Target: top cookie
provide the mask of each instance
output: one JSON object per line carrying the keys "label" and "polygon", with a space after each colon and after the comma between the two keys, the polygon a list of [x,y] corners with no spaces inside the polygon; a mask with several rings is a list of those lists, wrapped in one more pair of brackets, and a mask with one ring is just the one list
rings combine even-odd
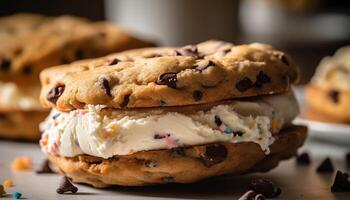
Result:
{"label": "top cookie", "polygon": [[[121,28],[106,22],[91,22],[81,18],[69,16],[53,17],[45,17],[33,15],[22,15],[9,16],[0,20],[0,24],[6,25],[0,29],[0,41],[4,41],[0,47],[0,80],[15,82],[19,84],[27,84],[34,81],[39,82],[38,77],[41,70],[49,66],[59,65],[86,58],[98,57],[112,52],[116,52],[134,48],[150,46],[150,44],[139,40],[128,33]],[[12,30],[13,34],[9,34]]]}
{"label": "top cookie", "polygon": [[298,81],[298,68],[294,61],[283,52],[275,50],[270,46],[262,44],[236,45],[220,41],[208,41],[203,43],[177,48],[150,48],[126,51],[101,58],[82,61],[67,65],[50,68],[43,71],[40,77],[42,85],[41,102],[46,108],[55,106],[58,110],[67,111],[77,108],[83,108],[88,104],[99,105],[105,105],[112,108],[132,108],[187,105],[209,103],[228,99],[286,92],[290,89],[290,84]]}

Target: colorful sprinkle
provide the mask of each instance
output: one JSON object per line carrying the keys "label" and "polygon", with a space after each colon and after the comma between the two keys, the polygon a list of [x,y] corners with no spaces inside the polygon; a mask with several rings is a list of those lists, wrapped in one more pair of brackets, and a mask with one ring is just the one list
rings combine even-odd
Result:
{"label": "colorful sprinkle", "polygon": [[19,157],[18,157],[14,160],[12,161],[11,165],[11,169],[15,171],[23,171],[28,170],[32,168],[32,161],[30,157],[25,156],[21,156]]}
{"label": "colorful sprinkle", "polygon": [[3,183],[3,187],[6,188],[10,188],[14,186],[13,181],[9,179],[5,180]]}
{"label": "colorful sprinkle", "polygon": [[227,127],[226,127],[224,131],[226,134],[231,134],[233,131],[231,128]]}
{"label": "colorful sprinkle", "polygon": [[22,195],[21,193],[17,192],[13,192],[13,199],[20,199]]}

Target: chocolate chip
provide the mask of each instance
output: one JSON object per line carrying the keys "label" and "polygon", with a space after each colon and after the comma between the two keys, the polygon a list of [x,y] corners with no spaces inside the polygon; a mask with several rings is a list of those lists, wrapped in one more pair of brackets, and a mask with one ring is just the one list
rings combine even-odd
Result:
{"label": "chocolate chip", "polygon": [[186,156],[186,152],[184,147],[175,147],[177,148],[172,148],[171,150],[171,154],[175,155],[176,156]]}
{"label": "chocolate chip", "polygon": [[76,193],[78,190],[78,188],[73,185],[68,178],[69,177],[64,176],[61,180],[61,182],[59,186],[60,187],[56,189],[56,192],[59,194],[61,194],[69,192]]}
{"label": "chocolate chip", "polygon": [[195,65],[193,66],[196,68],[193,68],[197,71],[201,72],[205,70],[206,69],[211,66],[215,66],[215,63],[210,60],[203,60],[199,62]]}
{"label": "chocolate chip", "polygon": [[331,191],[334,192],[350,192],[350,181],[347,179],[349,178],[348,174],[342,172],[338,170],[336,173],[336,174],[333,185],[331,187]]}
{"label": "chocolate chip", "polygon": [[153,53],[151,54],[145,55],[144,58],[149,58],[162,57],[163,55],[157,53]]}
{"label": "chocolate chip", "polygon": [[158,165],[157,161],[153,160],[145,160],[144,165],[149,168],[153,168],[158,167]]}
{"label": "chocolate chip", "polygon": [[113,58],[113,59],[109,61],[107,65],[114,65],[119,63],[121,61],[119,59],[115,58]]}
{"label": "chocolate chip", "polygon": [[160,100],[160,106],[162,106],[166,105],[166,102],[164,100]]}
{"label": "chocolate chip", "polygon": [[154,133],[154,139],[163,139],[167,137],[170,137],[170,134],[160,134],[156,133],[155,135]]}
{"label": "chocolate chip", "polygon": [[192,56],[197,57],[198,55],[198,50],[196,46],[194,45],[188,45],[186,46],[181,48],[177,50],[176,51],[176,55],[179,56]]}
{"label": "chocolate chip", "polygon": [[125,107],[128,105],[131,94],[126,95],[124,96],[123,101],[120,105],[120,107],[124,108]]}
{"label": "chocolate chip", "polygon": [[228,152],[225,146],[221,144],[214,144],[206,147],[205,152],[202,156],[201,154],[201,159],[205,166],[210,167],[214,165],[222,162],[227,158]]}
{"label": "chocolate chip", "polygon": [[85,57],[84,53],[85,54],[83,50],[81,49],[77,49],[75,52],[75,58],[78,60],[80,60],[84,58]]}
{"label": "chocolate chip", "polygon": [[22,70],[23,74],[28,75],[30,75],[32,72],[32,66],[28,65],[24,66],[24,68]]}
{"label": "chocolate chip", "polygon": [[281,193],[281,189],[275,186],[271,181],[264,179],[258,178],[260,179],[253,179],[250,184],[249,187],[249,189],[254,191],[259,194],[261,194],[268,198],[273,198],[278,197]]}
{"label": "chocolate chip", "polygon": [[161,74],[158,78],[158,79],[156,83],[160,85],[166,85],[171,88],[176,89],[177,75],[178,74],[174,73],[170,72],[171,73],[167,73]]}
{"label": "chocolate chip", "polygon": [[111,90],[109,83],[109,81],[104,77],[101,78],[101,83],[103,87],[103,90],[104,88],[106,94],[111,97],[112,97]]}
{"label": "chocolate chip", "polygon": [[350,152],[349,152],[347,153],[346,153],[345,157],[345,161],[348,168],[350,168]]}
{"label": "chocolate chip", "polygon": [[234,136],[238,136],[241,137],[244,133],[241,131],[234,131],[232,132]]}
{"label": "chocolate chip", "polygon": [[195,90],[192,94],[193,99],[196,101],[200,101],[202,99],[203,95],[203,93],[201,91],[197,90]]}
{"label": "chocolate chip", "polygon": [[221,126],[222,125],[222,121],[218,115],[215,115],[214,117],[214,121],[217,126]]}
{"label": "chocolate chip", "polygon": [[167,177],[163,177],[161,178],[162,182],[169,183],[175,182],[175,178],[171,176],[165,176]]}
{"label": "chocolate chip", "polygon": [[45,159],[42,163],[40,167],[36,172],[37,174],[41,174],[54,173],[50,167],[50,163],[48,159]]}
{"label": "chocolate chip", "polygon": [[256,195],[256,193],[252,190],[250,190],[248,191],[239,198],[238,200],[254,200],[254,199]]}
{"label": "chocolate chip", "polygon": [[253,86],[253,82],[248,78],[246,77],[236,83],[236,85],[235,85],[237,89],[241,92],[243,92],[247,90],[251,87]]}
{"label": "chocolate chip", "polygon": [[339,101],[339,91],[335,90],[330,90],[328,93],[329,98],[331,99],[333,103],[338,103]]}
{"label": "chocolate chip", "polygon": [[254,83],[254,87],[260,88],[261,87],[265,84],[268,83],[272,82],[271,81],[270,77],[265,74],[264,72],[260,71],[256,77],[256,82]]}
{"label": "chocolate chip", "polygon": [[0,70],[4,72],[8,72],[10,70],[11,66],[11,61],[8,59],[4,58],[0,58]]}
{"label": "chocolate chip", "polygon": [[289,66],[289,64],[288,60],[285,55],[281,55],[280,58],[281,61],[288,66]]}
{"label": "chocolate chip", "polygon": [[298,156],[296,160],[297,162],[297,164],[302,165],[309,165],[311,163],[310,159],[309,154],[305,152],[306,153],[303,153],[299,155]]}
{"label": "chocolate chip", "polygon": [[59,97],[63,94],[65,87],[64,85],[59,85],[54,87],[49,91],[49,93],[47,95],[47,100],[53,103],[56,103]]}
{"label": "chocolate chip", "polygon": [[333,164],[332,163],[329,157],[328,157],[318,166],[317,171],[319,173],[332,173],[334,170]]}

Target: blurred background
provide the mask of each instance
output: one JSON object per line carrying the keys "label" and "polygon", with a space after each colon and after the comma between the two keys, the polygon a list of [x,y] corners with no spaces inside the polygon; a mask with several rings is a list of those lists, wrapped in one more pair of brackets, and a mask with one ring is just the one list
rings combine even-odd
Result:
{"label": "blurred background", "polygon": [[335,50],[342,46],[350,44],[350,1],[345,0],[235,0],[104,0],[14,0],[0,0],[0,15],[4,16],[21,12],[37,13],[54,16],[67,14],[81,16],[94,20],[108,20],[124,26],[138,35],[157,42],[161,45],[181,45],[198,42],[209,39],[220,39],[232,42],[237,44],[241,43],[260,42],[271,44],[275,47],[288,52],[298,61],[302,69],[302,83],[307,82],[313,73],[315,68],[322,57],[333,54]]}

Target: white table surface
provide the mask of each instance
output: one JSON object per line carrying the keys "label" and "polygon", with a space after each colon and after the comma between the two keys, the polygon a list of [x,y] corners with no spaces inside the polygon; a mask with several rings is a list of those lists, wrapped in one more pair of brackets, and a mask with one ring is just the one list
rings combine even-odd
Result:
{"label": "white table surface", "polygon": [[[350,147],[334,145],[312,141],[307,142],[302,151],[308,150],[312,156],[312,166],[297,166],[294,159],[280,163],[279,167],[265,174],[255,174],[236,177],[231,177],[214,179],[191,185],[170,185],[162,186],[136,187],[116,187],[109,189],[97,189],[84,185],[76,185],[79,189],[78,193],[74,195],[60,195],[55,192],[60,180],[60,176],[56,174],[38,175],[33,171],[23,172],[12,172],[10,169],[10,164],[14,157],[24,155],[33,158],[34,168],[38,168],[44,157],[39,148],[38,145],[29,143],[20,143],[4,141],[0,141],[0,179],[1,183],[5,179],[13,179],[15,187],[7,190],[8,194],[16,191],[21,192],[26,199],[41,199],[45,200],[58,199],[99,199],[103,200],[116,199],[140,200],[153,199],[226,199],[234,200],[244,193],[246,186],[253,177],[265,177],[271,180],[282,188],[282,193],[279,199],[331,199],[329,200],[338,199],[343,200],[350,199],[350,193],[331,193],[330,189],[335,173],[327,175],[316,174],[315,169],[324,157],[330,156],[333,160],[337,168],[350,173],[350,169],[346,169],[344,161],[344,156],[345,152],[350,151]],[[3,199],[13,199],[10,195]]]}

